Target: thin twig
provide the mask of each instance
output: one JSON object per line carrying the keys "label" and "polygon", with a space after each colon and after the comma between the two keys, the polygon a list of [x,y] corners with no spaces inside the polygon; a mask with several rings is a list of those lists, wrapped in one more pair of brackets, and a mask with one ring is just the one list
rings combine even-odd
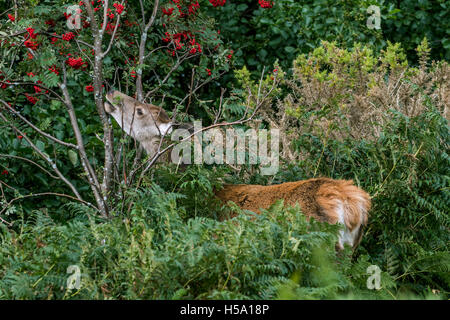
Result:
{"label": "thin twig", "polygon": [[31,163],[39,168],[49,175],[51,177],[54,179],[60,180],[58,179],[61,179],[57,176],[52,175],[51,173],[37,163],[27,158],[22,157],[18,156],[4,154],[0,154],[0,157],[10,158],[22,160]]}
{"label": "thin twig", "polygon": [[[145,169],[141,173],[136,187],[136,191],[139,188],[146,173],[154,164],[160,156],[178,144],[186,141],[190,139],[194,136],[204,131],[219,127],[227,126],[231,126],[246,123],[252,120],[262,105],[270,95],[273,91],[275,87],[274,82],[265,95],[261,99],[259,96],[261,93],[262,81],[259,82],[258,92],[257,103],[250,116],[246,118],[247,112],[241,119],[231,122],[215,123],[207,127],[201,129],[182,139],[181,140],[171,144],[162,150],[158,150],[156,154],[151,158],[147,161]],[[143,163],[138,169],[142,167],[146,163]],[[248,100],[248,105],[251,103]],[[247,109],[250,107],[247,105]]]}
{"label": "thin twig", "polygon": [[12,107],[7,104],[4,100],[0,99],[0,101],[9,111],[17,116],[29,126],[41,135],[55,142],[64,146],[76,149],[78,149],[78,147],[72,143],[68,143],[58,139],[55,137],[49,134],[44,132],[30,122]]}
{"label": "thin twig", "polygon": [[1,111],[0,112],[0,118],[8,124],[12,129],[24,137],[22,138],[24,139],[29,143],[33,150],[37,152],[45,161],[47,161],[52,168],[62,181],[68,185],[72,191],[80,201],[84,201],[83,200],[78,192],[71,182],[60,172],[56,164],[52,161],[48,155],[44,154],[27,136],[10,121],[5,117]]}
{"label": "thin twig", "polygon": [[22,195],[24,196],[17,197],[9,201],[5,207],[0,211],[0,215],[4,213],[11,204],[21,199],[33,197],[44,196],[51,195],[55,196],[64,197],[80,202],[98,211],[98,209],[94,206],[88,202],[78,198],[69,195],[57,193],[49,192],[45,192],[43,193],[39,193],[27,195]]}

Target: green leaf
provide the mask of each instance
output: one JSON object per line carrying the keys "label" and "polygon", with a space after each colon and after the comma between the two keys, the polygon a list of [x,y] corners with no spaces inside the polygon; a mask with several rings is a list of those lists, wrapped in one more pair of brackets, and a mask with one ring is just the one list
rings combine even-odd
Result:
{"label": "green leaf", "polygon": [[237,10],[239,11],[243,11],[247,9],[248,8],[247,4],[240,4],[237,6]]}
{"label": "green leaf", "polygon": [[68,154],[69,159],[73,165],[74,166],[76,166],[78,163],[78,154],[74,151],[69,149]]}
{"label": "green leaf", "polygon": [[45,151],[45,145],[42,141],[38,140],[36,143],[36,147],[41,151]]}
{"label": "green leaf", "polygon": [[288,46],[283,49],[288,53],[293,53],[295,50],[295,48],[290,46]]}

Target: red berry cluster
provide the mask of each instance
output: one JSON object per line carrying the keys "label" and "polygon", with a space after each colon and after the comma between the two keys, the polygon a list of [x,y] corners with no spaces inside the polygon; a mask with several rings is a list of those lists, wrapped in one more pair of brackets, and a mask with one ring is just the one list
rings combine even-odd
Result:
{"label": "red berry cluster", "polygon": [[168,16],[172,15],[172,14],[174,10],[174,8],[170,7],[172,8],[167,9],[163,8],[162,7],[163,15],[167,15]]}
{"label": "red berry cluster", "polygon": [[120,14],[124,11],[124,6],[122,4],[118,3],[114,3],[113,6],[116,10],[117,14],[121,15]]}
{"label": "red berry cluster", "polygon": [[192,47],[189,52],[192,54],[195,54],[197,52],[201,53],[202,51],[201,45],[198,42],[197,43],[195,38],[194,38],[189,41],[191,42],[189,42]]}
{"label": "red berry cluster", "polygon": [[273,1],[260,0],[258,1],[262,9],[263,8],[272,8],[274,3]]}
{"label": "red berry cluster", "polygon": [[[38,86],[33,86],[36,94],[42,92],[42,89]],[[33,79],[36,75],[32,72],[30,72],[26,74]],[[42,82],[43,81],[39,80],[35,83],[42,84]],[[46,90],[46,95],[48,92],[48,90]]]}
{"label": "red berry cluster", "polygon": [[226,0],[209,0],[210,3],[215,7],[220,6],[224,6],[226,2]]}
{"label": "red berry cluster", "polygon": [[[5,80],[7,81],[0,83],[0,87],[1,89],[5,89],[9,86],[6,84],[11,82],[9,80]],[[1,74],[2,72],[0,71],[0,80],[3,80],[4,78],[3,74],[2,76]]]}
{"label": "red berry cluster", "polygon": [[16,21],[15,20],[15,16],[14,16],[10,14],[7,15],[9,20],[12,22]]}
{"label": "red berry cluster", "polygon": [[45,24],[50,26],[53,27],[56,25],[56,22],[52,19],[45,21]]}
{"label": "red berry cluster", "polygon": [[62,39],[66,41],[69,41],[73,39],[74,37],[75,39],[75,35],[71,32],[69,32],[67,33],[62,35]]}
{"label": "red berry cluster", "polygon": [[28,101],[32,104],[33,104],[33,105],[37,103],[38,99],[35,97],[28,95],[28,93],[25,93],[25,95]]}
{"label": "red berry cluster", "polygon": [[[194,2],[191,0],[171,0],[176,6],[178,10],[180,19],[181,18],[186,18],[189,16],[195,16],[200,6],[197,0]],[[167,15],[169,16],[172,14],[173,8],[171,8],[167,10],[163,9],[163,15]]]}
{"label": "red berry cluster", "polygon": [[59,75],[59,71],[57,70],[55,65],[52,65],[52,66],[48,68],[48,70],[57,75]]}
{"label": "red berry cluster", "polygon": [[[56,37],[52,37],[51,39],[51,43],[54,44],[58,41],[58,38]],[[53,33],[54,36],[56,36],[56,33]]]}
{"label": "red berry cluster", "polygon": [[27,28],[26,30],[28,33],[30,38],[35,39],[37,36],[38,35],[34,33],[35,29],[31,27]]}
{"label": "red berry cluster", "polygon": [[85,63],[81,57],[75,58],[71,58],[71,57],[65,62],[73,68],[75,69],[79,69],[83,67],[84,69],[86,66],[86,61]]}
{"label": "red berry cluster", "polygon": [[26,40],[24,43],[24,44],[26,47],[31,49],[32,50],[37,50],[39,44],[35,41],[30,40]]}
{"label": "red berry cluster", "polygon": [[39,45],[38,42],[31,40],[32,39],[36,39],[37,35],[37,34],[33,32],[36,30],[30,27],[26,29],[28,33],[25,39],[24,45],[32,50],[36,50],[37,49]]}
{"label": "red berry cluster", "polygon": [[201,8],[199,4],[197,0],[195,3],[191,4],[188,5],[188,9],[189,15],[194,15],[196,13],[197,9]]}
{"label": "red berry cluster", "polygon": [[27,37],[25,38],[29,39],[30,38],[34,39],[38,36],[36,35],[38,34],[34,33],[35,29],[30,27],[26,29],[28,33]]}
{"label": "red berry cluster", "polygon": [[34,86],[35,92],[36,93],[41,93],[42,91],[42,89],[40,87],[36,86]]}
{"label": "red berry cluster", "polygon": [[[106,26],[105,30],[108,34],[112,34],[114,30],[116,25],[112,23],[110,23],[108,22]],[[120,27],[120,24],[117,26]],[[103,27],[103,24],[102,25]]]}
{"label": "red berry cluster", "polygon": [[[196,41],[195,36],[193,36],[191,32],[187,31],[182,32],[171,35],[169,32],[165,32],[166,37],[162,38],[163,41],[168,43],[172,41],[175,46],[175,50],[180,50],[187,44],[191,47],[190,48],[189,53],[194,54],[198,52],[201,53],[202,51],[201,44]],[[173,56],[175,56],[175,51],[170,51],[169,49],[169,53]],[[189,42],[185,43],[181,42],[183,41],[187,41]]]}
{"label": "red berry cluster", "polygon": [[111,20],[114,19],[115,15],[114,17],[114,13],[112,13],[110,8],[107,8],[107,15]]}

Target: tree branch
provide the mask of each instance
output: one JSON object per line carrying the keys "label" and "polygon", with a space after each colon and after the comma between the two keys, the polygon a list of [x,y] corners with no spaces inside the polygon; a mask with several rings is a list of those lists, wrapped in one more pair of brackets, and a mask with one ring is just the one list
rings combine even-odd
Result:
{"label": "tree branch", "polygon": [[25,140],[29,143],[33,150],[37,152],[45,161],[47,161],[52,168],[62,181],[67,184],[75,195],[79,200],[83,201],[83,200],[78,192],[71,182],[61,173],[57,167],[56,163],[55,163],[45,154],[38,148],[34,144],[22,131],[12,124],[12,122],[7,119],[0,110],[0,118],[6,123],[15,131],[21,135],[22,135]]}
{"label": "tree branch", "polygon": [[9,111],[17,116],[29,126],[43,136],[61,145],[71,148],[78,149],[76,145],[62,141],[53,136],[49,134],[44,132],[31,123],[12,107],[9,106],[4,100],[0,99],[0,101]]}

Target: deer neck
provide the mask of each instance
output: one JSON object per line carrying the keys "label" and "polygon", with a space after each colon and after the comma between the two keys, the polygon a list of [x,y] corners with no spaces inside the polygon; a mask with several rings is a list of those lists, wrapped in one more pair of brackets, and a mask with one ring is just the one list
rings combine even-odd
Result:
{"label": "deer neck", "polygon": [[154,137],[141,141],[142,146],[146,152],[150,157],[152,157],[158,152],[160,145],[161,138],[159,137]]}

